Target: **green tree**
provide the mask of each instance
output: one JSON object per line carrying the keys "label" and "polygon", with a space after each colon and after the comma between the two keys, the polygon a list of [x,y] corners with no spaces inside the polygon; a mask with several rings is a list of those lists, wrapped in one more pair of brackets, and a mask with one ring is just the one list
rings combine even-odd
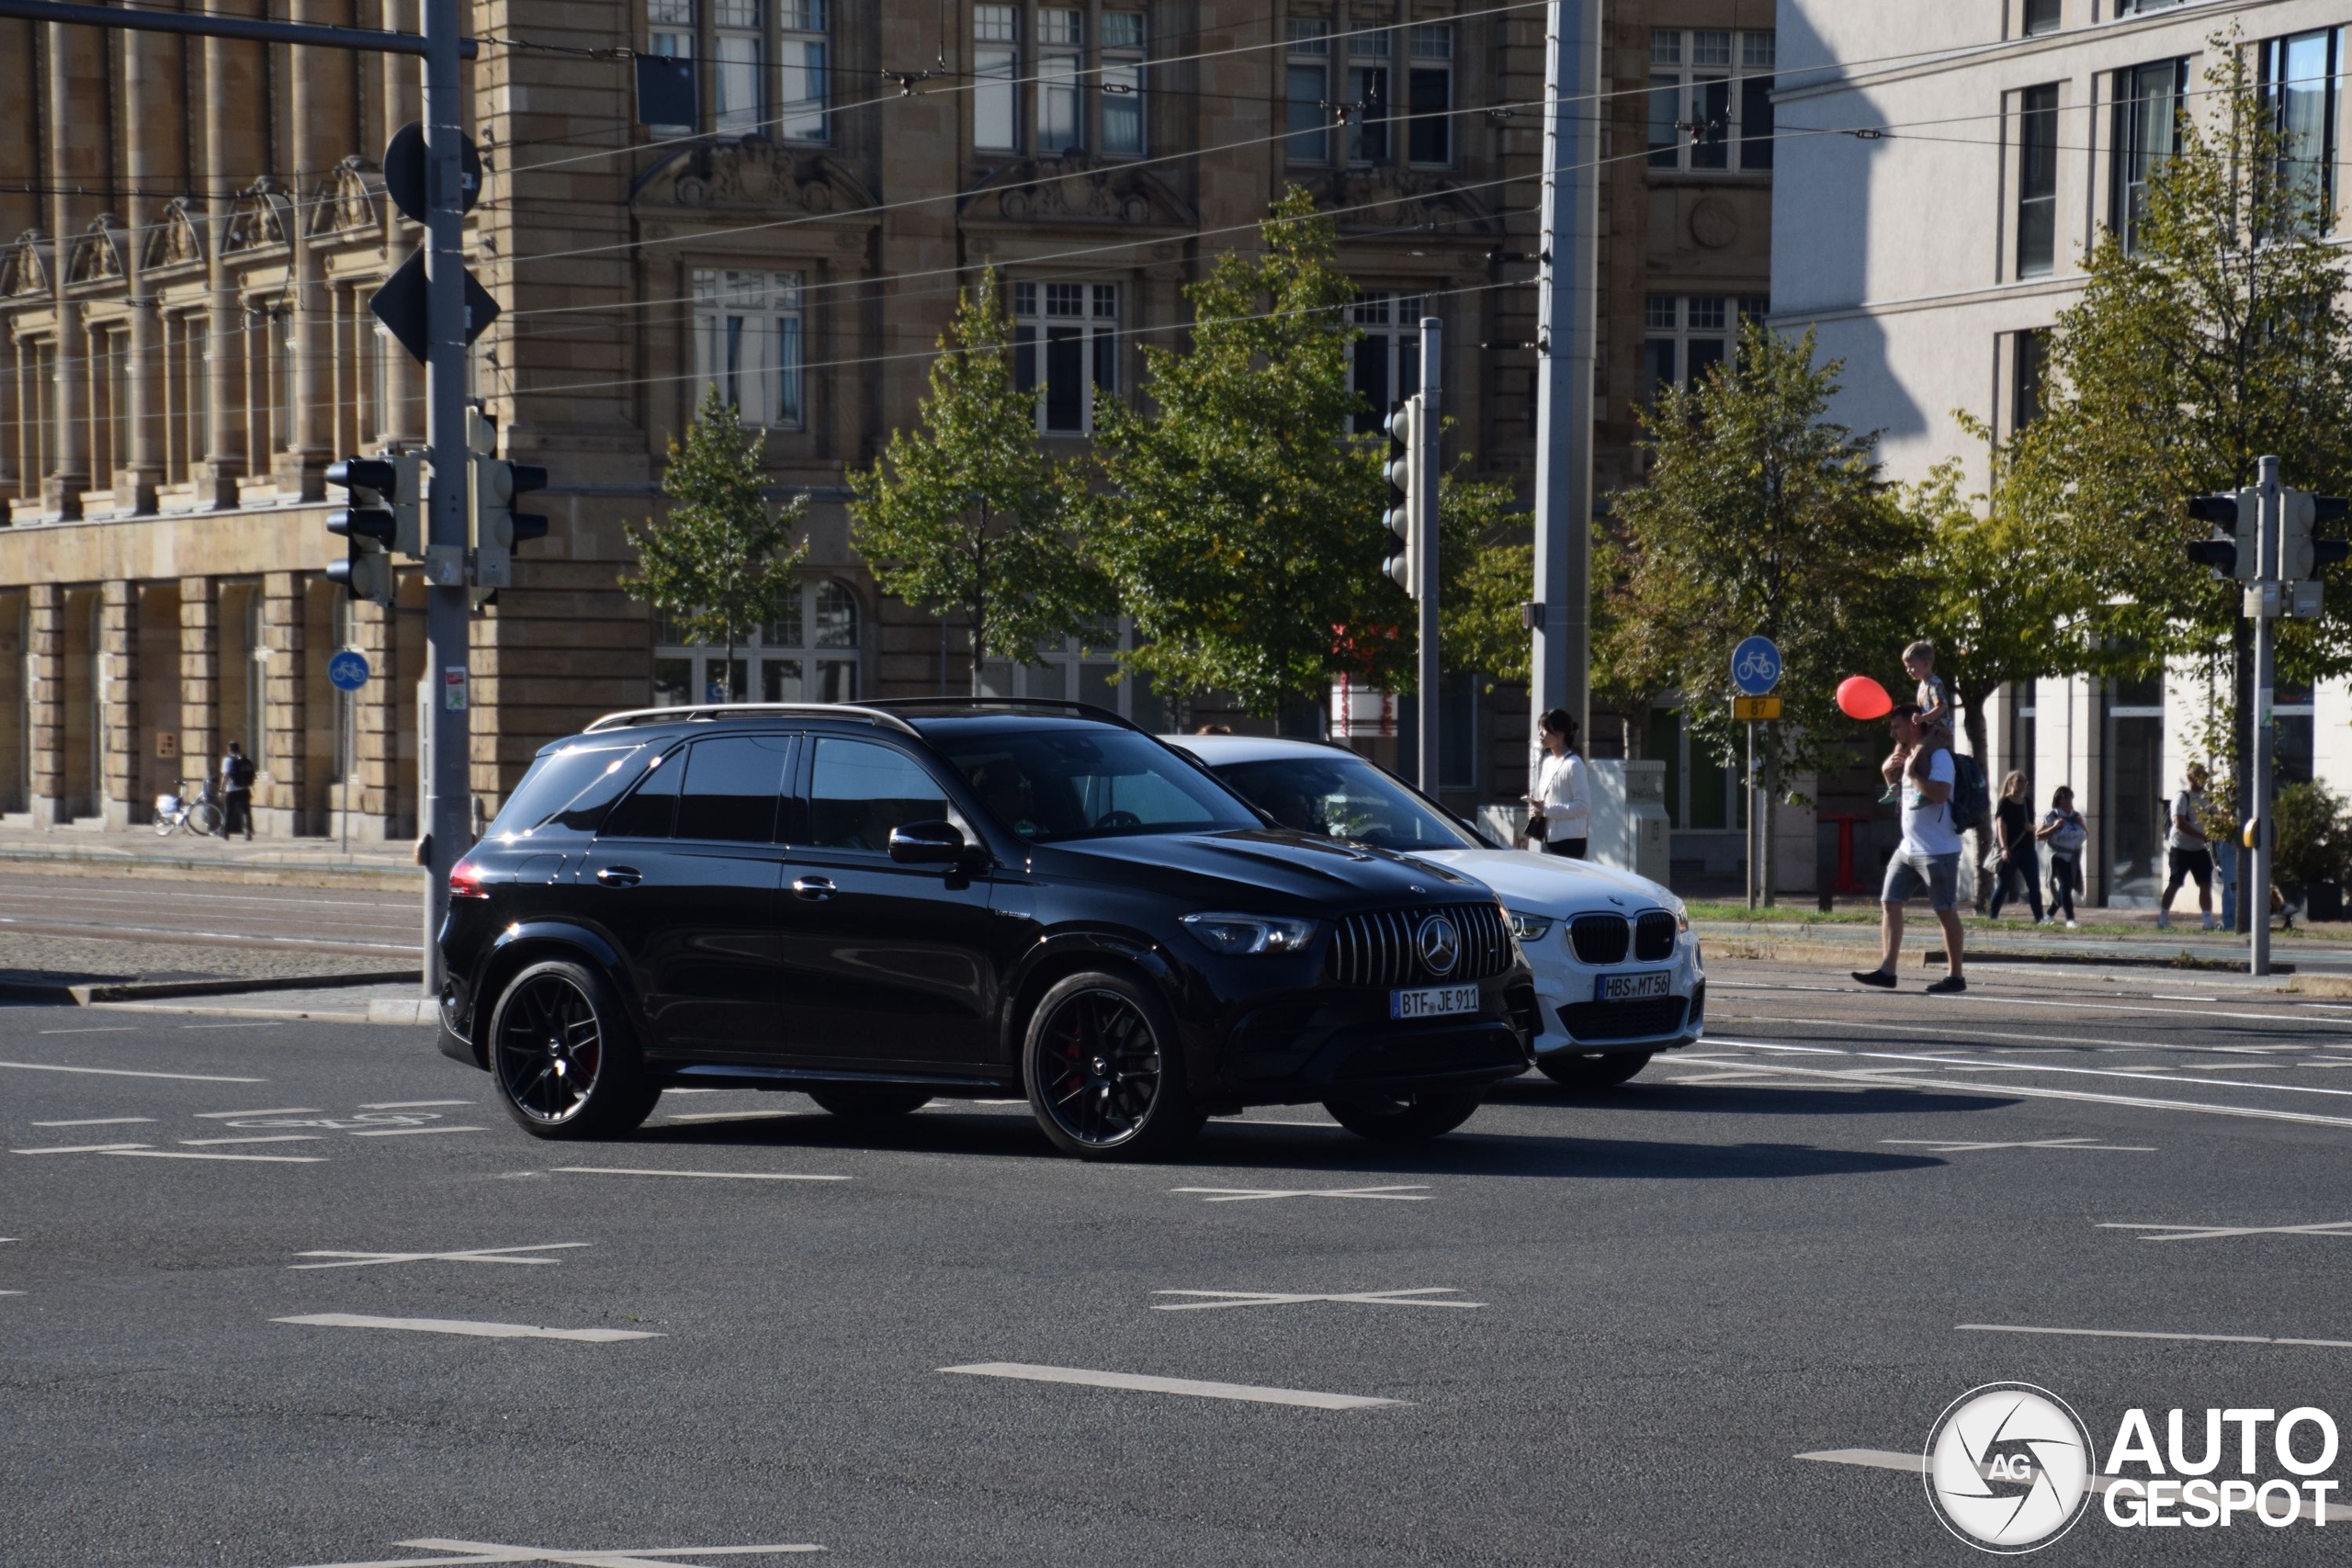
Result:
{"label": "green tree", "polygon": [[977,294],[964,293],[932,367],[918,432],[897,431],[871,468],[851,474],[853,541],[884,590],[934,614],[960,613],[970,631],[970,688],[978,695],[985,659],[1029,660],[1040,646],[1099,629],[1115,610],[1106,581],[1080,550],[1075,529],[1083,517],[1084,480],[1077,463],[1051,459],[1038,445],[1037,392],[1015,388],[1005,313],[992,268],[983,274]]}
{"label": "green tree", "polygon": [[[632,596],[669,616],[689,641],[724,647],[730,687],[734,650],[760,626],[780,615],[795,585],[805,546],[794,542],[806,515],[806,496],[773,509],[765,499],[764,436],[745,432],[736,408],[709,387],[683,444],[673,437],[661,488],[672,503],[665,516],[624,530],[639,558],[636,571],[621,575],[620,585]],[[737,701],[745,694],[729,689],[726,698]]]}
{"label": "green tree", "polygon": [[1689,389],[1668,389],[1642,420],[1653,463],[1647,483],[1614,496],[1621,574],[1613,586],[1611,682],[1634,690],[1679,692],[1694,745],[1728,765],[1738,758],[1744,735],[1730,716],[1730,653],[1745,636],[1770,636],[1783,653],[1783,720],[1760,727],[1758,754],[1770,799],[1788,772],[1824,769],[1852,758],[1851,727],[1833,706],[1838,680],[1905,640],[1913,595],[1906,569],[1922,546],[1920,525],[1895,503],[1873,455],[1876,433],[1859,434],[1826,417],[1843,362],[1815,365],[1813,333],[1787,340],[1752,323],[1743,329],[1736,358]]}

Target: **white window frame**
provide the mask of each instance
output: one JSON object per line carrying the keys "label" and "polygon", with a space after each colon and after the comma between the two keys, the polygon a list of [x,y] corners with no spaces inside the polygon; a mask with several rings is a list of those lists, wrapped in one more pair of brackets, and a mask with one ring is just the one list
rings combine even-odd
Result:
{"label": "white window frame", "polygon": [[1357,165],[1390,163],[1394,155],[1392,117],[1395,111],[1393,44],[1396,29],[1391,26],[1361,27],[1344,35],[1346,99],[1352,108],[1345,131],[1347,162]]}
{"label": "white window frame", "polygon": [[693,350],[696,401],[705,388],[716,385],[748,426],[780,431],[806,430],[806,332],[801,274],[695,268],[691,276],[694,308]]}
{"label": "white window frame", "polygon": [[[1776,59],[1776,34],[1769,29],[1652,28],[1647,125],[1648,167],[1656,172],[1768,174],[1772,166],[1772,117],[1770,98]],[[1696,142],[1683,127],[1695,125],[1717,128]],[[1720,87],[1721,103],[1710,104],[1710,94]]]}
{"label": "white window frame", "polygon": [[[1400,122],[1405,160],[1415,167],[1441,168],[1453,166],[1454,144],[1453,115],[1455,85],[1453,26],[1449,22],[1417,23],[1403,30],[1408,38],[1405,112],[1409,118]],[[1424,80],[1442,77],[1442,89],[1436,118],[1422,118],[1433,112],[1419,105]],[[1436,143],[1434,156],[1423,156],[1428,141],[1433,138]]]}
{"label": "white window frame", "polygon": [[[1040,434],[1091,436],[1094,431],[1097,391],[1115,397],[1121,389],[1120,285],[1048,278],[1015,281],[1012,288],[1016,387],[1037,389],[1036,418]],[[1050,423],[1054,409],[1052,384],[1056,344],[1073,341],[1078,344],[1081,387],[1079,399],[1080,419],[1076,424]]]}
{"label": "white window frame", "polygon": [[763,127],[764,96],[763,90],[765,31],[763,0],[710,0],[714,19],[712,80],[714,129],[718,134],[743,137],[757,135]]}
{"label": "white window frame", "polygon": [[1055,645],[1043,645],[1030,661],[1018,663],[1003,659],[985,660],[980,670],[980,695],[1004,698],[1090,702],[1148,728],[1167,723],[1170,716],[1138,673],[1130,673],[1114,682],[1109,678],[1120,669],[1116,655],[1136,647],[1132,624],[1123,616],[1117,636],[1099,642],[1073,637]]}
{"label": "white window frame", "polygon": [[[684,643],[666,615],[655,614],[653,706],[701,706],[718,701],[854,703],[861,695],[863,669],[861,634],[865,613],[854,590],[835,578],[803,579],[785,615],[764,625],[734,649],[736,668],[729,683],[741,682],[729,695],[718,695],[726,653],[718,645]],[[682,662],[687,684],[683,693],[662,682]]]}
{"label": "white window frame", "polygon": [[1047,5],[1035,10],[1037,47],[1034,104],[1034,148],[1039,154],[1057,153],[1085,146],[1085,86],[1086,11],[1078,7]]}
{"label": "white window frame", "polygon": [[[648,0],[648,53],[666,58],[692,60],[696,56],[695,42],[696,27],[695,0]],[[650,124],[647,129],[656,134],[689,134],[697,128],[693,124]]]}
{"label": "white window frame", "polygon": [[820,143],[829,142],[830,54],[828,0],[774,0],[778,8],[779,38],[777,129],[782,140]]}
{"label": "white window frame", "polygon": [[[1322,19],[1295,18],[1289,19],[1285,73],[1285,160],[1293,164],[1324,165],[1331,163],[1330,89],[1330,52],[1329,24]],[[1302,96],[1302,86],[1311,90],[1312,96]],[[1312,130],[1301,122],[1312,118]]]}
{"label": "white window frame", "polygon": [[1098,78],[1100,85],[1101,151],[1109,156],[1143,157],[1148,152],[1150,127],[1146,109],[1146,67],[1149,42],[1148,14],[1138,10],[1106,10],[1102,15]]}
{"label": "white window frame", "polygon": [[1688,389],[1695,383],[1691,348],[1696,343],[1720,351],[1702,355],[1697,368],[1701,375],[1709,364],[1735,362],[1738,333],[1743,322],[1762,318],[1769,311],[1769,301],[1761,296],[1679,295],[1654,293],[1645,297],[1640,399],[1653,403],[1668,378],[1661,376],[1661,355],[1670,355],[1671,385]]}
{"label": "white window frame", "polygon": [[973,6],[974,63],[973,118],[975,149],[990,152],[1020,151],[1020,49],[1022,6],[990,4]]}
{"label": "white window frame", "polygon": [[[1351,310],[1351,321],[1360,333],[1351,366],[1351,384],[1370,406],[1370,412],[1357,415],[1356,434],[1379,434],[1392,402],[1419,390],[1419,320],[1425,312],[1425,296],[1419,290],[1367,290],[1359,292]],[[1376,359],[1385,381],[1385,397],[1381,397],[1382,388],[1366,385],[1367,361]]]}

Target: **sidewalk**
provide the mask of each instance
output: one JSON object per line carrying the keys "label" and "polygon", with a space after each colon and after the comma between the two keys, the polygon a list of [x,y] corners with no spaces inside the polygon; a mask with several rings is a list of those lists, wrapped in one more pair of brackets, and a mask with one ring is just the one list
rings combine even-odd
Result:
{"label": "sidewalk", "polygon": [[267,882],[284,885],[349,886],[354,882],[405,890],[414,887],[418,875],[412,844],[354,844],[346,853],[336,840],[315,838],[226,840],[182,831],[160,838],[150,826],[117,831],[69,827],[48,829],[0,826],[0,863],[48,867],[68,874],[85,870],[130,875],[161,873],[189,880]]}

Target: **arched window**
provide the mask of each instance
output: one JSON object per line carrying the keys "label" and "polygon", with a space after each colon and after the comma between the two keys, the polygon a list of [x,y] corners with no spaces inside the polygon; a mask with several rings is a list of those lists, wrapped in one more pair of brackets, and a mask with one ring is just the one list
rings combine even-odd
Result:
{"label": "arched window", "polygon": [[688,644],[669,616],[656,615],[653,698],[657,706],[683,706],[724,701],[848,703],[857,701],[861,692],[860,604],[853,590],[837,580],[803,581],[780,616],[767,623],[736,649],[731,667],[719,647]]}

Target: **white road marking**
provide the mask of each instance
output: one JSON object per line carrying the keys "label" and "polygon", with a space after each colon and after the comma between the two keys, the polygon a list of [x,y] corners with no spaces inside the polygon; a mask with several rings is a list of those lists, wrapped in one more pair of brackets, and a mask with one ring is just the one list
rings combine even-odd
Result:
{"label": "white road marking", "polygon": [[146,1148],[145,1144],[115,1144],[102,1145],[43,1146],[26,1148],[14,1148],[9,1152],[24,1155],[104,1153]]}
{"label": "white road marking", "polygon": [[[2034,1041],[2041,1036],[1962,1027],[1958,1028],[1758,1015],[1743,1021],[1792,1023],[1863,1032],[1916,1032],[1948,1038],[1956,1035],[1981,1039]],[[2170,1052],[2204,1055],[2254,1053],[2267,1055],[2274,1050],[2291,1053],[2307,1047],[2282,1046],[2274,1048],[2187,1045],[2143,1042],[2100,1040],[2085,1037],[2069,1046],[2033,1046],[2033,1052],[2060,1052],[2085,1045],[2129,1051]],[[2132,1076],[2114,1069],[2072,1068],[2058,1065],[2014,1064],[2021,1070],[2087,1072],[2109,1076]],[[2238,1070],[2219,1066],[2199,1064],[2187,1069],[2166,1067],[2154,1070]],[[2352,1090],[2306,1089],[2301,1092],[2352,1095]]]}
{"label": "white road marking", "polygon": [[316,1108],[273,1108],[271,1109],[220,1111],[196,1113],[197,1119],[221,1120],[230,1120],[242,1117],[275,1115],[300,1114],[313,1111]]}
{"label": "white road marking", "polygon": [[714,1122],[771,1119],[791,1116],[803,1113],[785,1111],[748,1111],[702,1113],[673,1114],[663,1119],[664,1124]]}
{"label": "white road marking", "polygon": [[650,1548],[598,1550],[525,1547],[437,1538],[426,1538],[395,1542],[401,1548],[459,1554],[456,1555],[317,1565],[321,1568],[473,1568],[477,1565],[532,1563],[563,1564],[577,1568],[694,1568],[677,1559],[720,1556],[802,1554],[825,1551],[816,1544],[778,1544],[725,1547]]}
{"label": "white road marking", "polygon": [[184,1074],[0,1061],[0,1068],[47,1071],[95,1076],[111,1076],[141,1078],[243,1084],[266,1083],[267,1079],[260,1077]]}
{"label": "white road marking", "polygon": [[1238,1117],[1219,1119],[1225,1126],[1247,1126],[1311,1128],[1340,1131],[1340,1123],[1330,1121],[1284,1120],[1263,1118]]}
{"label": "white road marking", "polygon": [[314,1134],[264,1134],[260,1135],[177,1141],[182,1146],[190,1147],[280,1143],[297,1141],[319,1141]]}
{"label": "white road marking", "polygon": [[143,1157],[174,1159],[277,1163],[322,1163],[324,1156],[304,1156],[216,1154],[134,1148],[111,1152],[119,1157]]}
{"label": "white road marking", "polygon": [[2200,1240],[2261,1235],[2303,1235],[2352,1236],[2352,1220],[2297,1225],[2231,1227],[2124,1223],[2103,1223],[2098,1227],[2174,1233],[2143,1236],[2143,1241]]}
{"label": "white road marking", "polygon": [[60,1121],[34,1122],[30,1125],[48,1128],[87,1126],[119,1125],[151,1123],[157,1119],[142,1117],[114,1118]]}
{"label": "white road marking", "polygon": [[377,1137],[461,1133],[490,1130],[484,1127],[469,1125],[401,1128],[351,1131],[350,1135],[356,1137]]}
{"label": "white road marking", "polygon": [[358,1109],[365,1111],[381,1111],[468,1106],[475,1102],[460,1100],[433,1100],[401,1102],[383,1102],[361,1105]]}
{"label": "white road marking", "polygon": [[[1918,1476],[1925,1474],[1926,1460],[1920,1452],[1847,1449],[1801,1453],[1794,1456],[1797,1460],[1886,1469]],[[2299,1517],[2319,1523],[2333,1522],[2352,1518],[2352,1504],[2339,1502],[2323,1508],[2306,1501],[2299,1510]],[[2120,1478],[2105,1474],[2093,1474],[2086,1478],[2089,1490],[2104,1495]]]}
{"label": "white road marking", "polygon": [[2219,1002],[2221,998],[2214,997],[2193,996],[2181,994],[2150,993],[2151,999],[2167,999],[2211,1004]]}
{"label": "white road marking", "polygon": [[503,1323],[426,1318],[387,1317],[347,1314],[322,1314],[271,1319],[279,1324],[407,1331],[497,1338],[540,1338],[600,1343],[666,1337],[654,1332],[598,1328],[564,1329]]}
{"label": "white road marking", "polygon": [[66,1035],[100,1032],[133,1032],[130,1026],[102,1026],[98,1027],[85,1027],[70,1029],[42,1030],[37,1032],[41,1035]]}
{"label": "white road marking", "polygon": [[1478,1309],[1487,1303],[1429,1299],[1434,1295],[1456,1293],[1457,1287],[1426,1287],[1411,1289],[1341,1293],[1289,1293],[1225,1291],[1159,1290],[1157,1295],[1217,1298],[1155,1304],[1153,1310],[1167,1312],[1320,1303]]}
{"label": "white road marking", "polygon": [[1404,1185],[1329,1190],[1283,1190],[1236,1188],[1183,1187],[1170,1190],[1174,1193],[1206,1195],[1204,1201],[1217,1202],[1299,1198],[1361,1199],[1400,1201],[1430,1201],[1432,1195],[1426,1190],[1429,1184],[1408,1184]]}
{"label": "white road marking", "polygon": [[2097,1143],[2089,1136],[2022,1142],[1981,1142],[1916,1139],[1881,1139],[1881,1144],[1928,1147],[1933,1152],[1947,1153],[2024,1149],[2067,1149],[2100,1152],[2159,1152],[2152,1146],[2111,1145]]}
{"label": "white road marking", "polygon": [[2111,1337],[2157,1340],[2210,1342],[2352,1349],[2352,1340],[2339,1340],[2266,1337],[2262,1336],[2117,1330],[1978,1324],[1957,1324],[1954,1330],[2035,1335]]}
{"label": "white road marking", "polygon": [[567,1167],[554,1168],[560,1173],[684,1178],[696,1179],[804,1181],[845,1181],[852,1179],[842,1175],[812,1175],[791,1173],[741,1172],[720,1172],[627,1168],[584,1168]]}
{"label": "white road marking", "polygon": [[552,1265],[560,1261],[550,1258],[515,1256],[521,1254],[578,1248],[592,1245],[584,1243],[560,1243],[439,1252],[401,1253],[377,1253],[332,1249],[300,1252],[297,1257],[336,1259],[340,1261],[288,1265],[289,1269],[303,1270],[351,1268],[427,1261],[498,1264]]}
{"label": "white road marking", "polygon": [[212,1023],[177,1026],[183,1030],[216,1030],[233,1029],[247,1030],[262,1028],[285,1026],[282,1021],[241,1021],[232,1023]]}
{"label": "white road marking", "polygon": [[1224,1399],[1332,1410],[1402,1405],[1408,1402],[1381,1398],[1040,1365],[992,1362],[936,1369],[942,1372]]}

